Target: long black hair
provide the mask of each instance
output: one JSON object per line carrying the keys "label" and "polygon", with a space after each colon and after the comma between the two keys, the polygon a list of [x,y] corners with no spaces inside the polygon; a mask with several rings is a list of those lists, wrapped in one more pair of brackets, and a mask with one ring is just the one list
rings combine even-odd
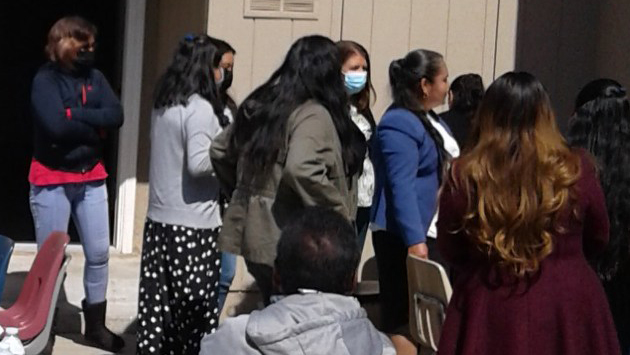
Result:
{"label": "long black hair", "polygon": [[202,34],[197,35],[186,35],[179,43],[171,64],[167,67],[166,71],[160,78],[156,87],[154,103],[154,108],[170,107],[177,105],[186,106],[191,95],[197,94],[204,98],[212,105],[214,113],[219,119],[219,123],[223,126],[227,125],[228,120],[224,113],[224,104],[221,100],[214,76],[213,68],[217,68],[219,61],[216,60],[217,47],[212,42],[209,36]]}
{"label": "long black hair", "polygon": [[464,114],[467,118],[471,118],[478,107],[483,97],[485,91],[482,78],[479,74],[471,73],[461,75],[453,80],[450,86],[450,90],[452,94],[452,102],[450,109],[458,111]]}
{"label": "long black hair", "polygon": [[278,159],[280,152],[285,149],[285,137],[288,119],[294,110],[308,100],[314,100],[326,108],[332,117],[342,148],[342,155],[347,176],[351,176],[359,173],[366,150],[365,138],[349,117],[349,106],[343,83],[338,50],[330,39],[319,35],[301,37],[290,48],[282,64],[266,82],[252,92],[241,105],[235,119],[233,131],[228,148],[228,154],[233,157],[247,156],[247,164],[243,168],[243,180],[250,182],[264,180]]}
{"label": "long black hair", "polygon": [[418,49],[410,52],[403,58],[392,61],[389,67],[389,77],[393,101],[392,108],[401,107],[413,112],[418,118],[435,143],[438,151],[439,161],[438,165],[439,178],[442,179],[442,169],[445,165],[444,162],[450,158],[450,154],[445,150],[444,141],[441,135],[429,120],[428,115],[421,103],[419,97],[420,83],[423,78],[430,82],[433,82],[444,64],[443,56],[436,52],[422,49]]}
{"label": "long black hair", "polygon": [[614,276],[621,262],[630,258],[630,105],[625,88],[615,80],[609,79],[598,79],[588,83],[580,92],[575,103],[575,112],[569,122],[569,141],[571,145],[584,148],[594,156],[598,164],[600,180],[606,199],[610,223],[610,240],[605,252],[597,257],[593,262],[597,272],[602,279],[609,280]]}
{"label": "long black hair", "polygon": [[357,111],[365,117],[370,125],[373,133],[375,131],[376,123],[370,107],[371,102],[376,100],[376,93],[371,81],[371,64],[369,55],[366,49],[360,44],[356,42],[348,40],[337,41],[336,45],[340,53],[341,64],[342,66],[348,59],[354,55],[362,56],[365,60],[367,65],[367,81],[365,87],[359,92],[353,95],[349,98],[351,104],[357,108]]}
{"label": "long black hair", "polygon": [[[229,109],[232,114],[232,117],[235,117],[237,112],[237,105],[235,101],[228,92],[229,87],[233,76],[233,67],[232,69],[224,71],[224,82],[220,85],[219,89],[219,93],[223,102]],[[236,53],[235,49],[227,42],[218,38],[210,37],[210,38],[213,43],[217,48],[217,51],[215,55],[215,63],[212,64],[218,67],[220,63],[222,56],[227,53],[232,53],[234,56]],[[229,80],[229,83],[226,82]]]}

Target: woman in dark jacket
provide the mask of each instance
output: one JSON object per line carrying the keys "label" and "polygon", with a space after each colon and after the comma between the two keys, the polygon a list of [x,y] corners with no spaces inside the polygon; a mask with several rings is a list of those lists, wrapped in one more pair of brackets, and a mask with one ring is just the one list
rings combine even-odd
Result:
{"label": "woman in dark jacket", "polygon": [[34,150],[29,176],[31,209],[34,220],[37,244],[41,246],[52,231],[67,231],[70,215],[77,228],[85,254],[84,279],[85,298],[82,303],[85,320],[85,337],[97,346],[110,351],[119,351],[124,345],[124,341],[105,327],[106,295],[108,276],[109,225],[107,192],[105,182],[107,175],[103,161],[103,146],[108,130],[120,127],[123,122],[123,112],[119,101],[101,72],[93,68],[96,28],[89,22],[79,17],[65,17],[56,22],[49,31],[46,52],[50,61],[40,68],[33,81],[31,99],[34,123]]}
{"label": "woman in dark jacket", "polygon": [[608,298],[622,348],[622,354],[626,355],[630,354],[630,128],[630,102],[627,96],[626,88],[613,79],[597,79],[586,85],[580,92],[576,100],[575,111],[569,123],[569,141],[572,145],[586,149],[596,160],[599,175],[606,201],[610,223],[610,242],[604,252],[590,261],[602,282]]}

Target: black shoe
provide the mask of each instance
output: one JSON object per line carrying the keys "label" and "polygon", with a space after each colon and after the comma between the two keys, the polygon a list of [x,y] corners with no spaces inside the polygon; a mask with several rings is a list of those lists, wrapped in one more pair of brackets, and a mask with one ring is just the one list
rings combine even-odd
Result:
{"label": "black shoe", "polygon": [[85,322],[85,330],[84,337],[98,348],[115,353],[119,351],[124,347],[125,343],[123,339],[109,330],[105,325],[105,318],[107,302],[105,301],[100,303],[88,304],[83,299],[82,304]]}

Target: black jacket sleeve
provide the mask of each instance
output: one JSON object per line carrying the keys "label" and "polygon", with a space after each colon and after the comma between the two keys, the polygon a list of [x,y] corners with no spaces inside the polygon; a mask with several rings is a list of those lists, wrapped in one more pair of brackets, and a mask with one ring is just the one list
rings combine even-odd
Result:
{"label": "black jacket sleeve", "polygon": [[34,77],[31,93],[31,106],[33,114],[34,122],[38,128],[42,130],[48,137],[54,141],[62,143],[82,143],[84,142],[91,143],[99,140],[98,132],[91,126],[83,122],[70,119],[66,116],[66,111],[59,90],[58,85],[52,76],[47,72],[40,72]]}
{"label": "black jacket sleeve", "polygon": [[94,77],[93,86],[94,94],[88,96],[88,101],[97,100],[95,107],[92,103],[88,102],[87,107],[71,108],[72,118],[98,128],[119,128],[123,122],[123,112],[121,104],[102,73],[98,70],[94,70]]}

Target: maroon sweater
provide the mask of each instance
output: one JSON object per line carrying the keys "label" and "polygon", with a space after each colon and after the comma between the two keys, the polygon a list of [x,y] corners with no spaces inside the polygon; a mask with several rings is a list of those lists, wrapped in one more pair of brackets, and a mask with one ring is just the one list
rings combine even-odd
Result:
{"label": "maroon sweater", "polygon": [[[578,198],[562,215],[559,222],[565,228],[564,232],[555,234],[553,252],[542,261],[540,271],[537,276],[508,283],[503,277],[491,272],[492,264],[470,242],[465,232],[449,233],[460,228],[467,206],[467,197],[460,191],[456,190],[447,182],[440,199],[440,213],[438,223],[438,247],[443,256],[458,270],[458,274],[439,345],[439,355],[493,355],[575,355],[580,354],[603,355],[620,353],[616,332],[604,292],[598,278],[587,262],[585,256],[601,252],[607,243],[609,226],[604,197],[593,165],[582,155],[582,175],[575,186]],[[576,207],[579,214],[577,218],[568,212]]]}

